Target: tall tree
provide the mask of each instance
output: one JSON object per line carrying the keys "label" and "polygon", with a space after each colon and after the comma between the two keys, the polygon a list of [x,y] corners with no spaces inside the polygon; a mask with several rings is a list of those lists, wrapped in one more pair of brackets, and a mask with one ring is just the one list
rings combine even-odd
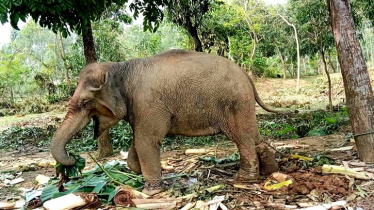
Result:
{"label": "tall tree", "polygon": [[301,39],[303,40],[301,48],[301,51],[303,55],[320,53],[324,66],[324,71],[326,74],[328,83],[329,101],[329,107],[332,111],[332,89],[330,76],[328,71],[326,58],[333,48],[334,44],[334,41],[330,25],[330,20],[326,5],[326,0],[308,0],[304,1],[296,0],[289,0],[289,5],[291,12],[296,20],[299,27],[300,35]]}
{"label": "tall tree", "polygon": [[25,22],[27,17],[30,16],[43,27],[47,27],[56,33],[60,31],[65,38],[72,31],[83,35],[84,51],[86,59],[86,64],[96,62],[97,59],[92,31],[91,22],[99,19],[104,11],[113,4],[124,5],[129,0],[94,0],[82,1],[78,0],[62,1],[47,1],[31,0],[27,1],[18,0],[14,1],[0,1],[0,20],[2,24],[8,22],[8,17],[13,28],[18,29],[17,23],[20,19]]}
{"label": "tall tree", "polygon": [[188,0],[190,1],[182,0],[169,0],[166,10],[168,15],[167,17],[174,23],[182,27],[188,31],[194,41],[195,45],[195,51],[202,52],[203,48],[201,41],[198,35],[198,31],[201,26],[202,21],[204,16],[208,11],[209,7],[213,0]]}
{"label": "tall tree", "polygon": [[293,28],[294,32],[295,42],[296,40],[297,60],[297,86],[296,90],[299,91],[300,77],[300,47],[298,37],[297,29],[295,25],[291,23],[284,17],[280,14],[278,12],[278,16],[282,18],[287,24],[288,25]]}
{"label": "tall tree", "polygon": [[209,10],[205,15],[202,21],[203,27],[200,28],[199,33],[203,46],[203,48],[209,52],[213,51],[214,52],[221,56],[230,56],[231,59],[233,59],[231,49],[231,42],[234,37],[238,34],[243,33],[247,33],[247,29],[248,29],[244,20],[244,16],[238,6],[233,4],[229,5],[229,4],[222,2],[218,1],[211,4]]}
{"label": "tall tree", "polygon": [[331,20],[331,25],[332,27],[343,79],[349,114],[359,156],[362,161],[369,162],[374,162],[374,97],[368,71],[357,36],[353,19],[351,13],[350,3],[349,0],[326,0]]}
{"label": "tall tree", "polygon": [[164,13],[161,8],[165,6],[168,19],[179,26],[183,27],[190,35],[194,41],[196,51],[203,52],[203,47],[200,39],[198,33],[204,15],[208,12],[210,4],[214,2],[214,0],[155,0],[157,1],[149,0],[136,0],[130,4],[130,9],[134,11],[134,15],[135,19],[141,12],[144,16],[143,26],[144,30],[156,31],[160,25],[164,17]]}

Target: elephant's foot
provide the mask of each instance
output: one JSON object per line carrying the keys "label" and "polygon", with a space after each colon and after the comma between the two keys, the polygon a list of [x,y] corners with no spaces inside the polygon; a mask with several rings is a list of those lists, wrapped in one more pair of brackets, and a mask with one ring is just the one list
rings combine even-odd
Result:
{"label": "elephant's foot", "polygon": [[241,181],[252,182],[258,181],[259,177],[259,175],[258,168],[256,167],[251,168],[247,169],[244,169],[241,167],[235,176],[235,180],[237,181]]}
{"label": "elephant's foot", "polygon": [[108,148],[99,147],[97,159],[100,159],[111,156],[112,154],[113,156],[113,151],[112,147]]}
{"label": "elephant's foot", "polygon": [[156,194],[162,192],[162,181],[155,180],[153,181],[146,181],[145,186],[144,184],[144,188],[142,192],[148,195],[152,195],[151,196]]}
{"label": "elephant's foot", "polygon": [[259,159],[260,165],[260,172],[265,175],[269,175],[273,173],[274,172],[278,171],[279,167],[275,157],[275,153],[269,150],[269,148],[263,143],[260,144],[256,146],[256,151]]}

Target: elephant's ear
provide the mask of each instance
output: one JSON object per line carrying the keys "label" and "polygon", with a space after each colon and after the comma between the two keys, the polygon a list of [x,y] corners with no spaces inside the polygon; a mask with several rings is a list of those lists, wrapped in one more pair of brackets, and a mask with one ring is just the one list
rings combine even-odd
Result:
{"label": "elephant's ear", "polygon": [[[116,112],[115,104],[113,101],[111,102],[104,96],[108,94],[108,90],[104,88],[104,92],[99,91],[106,85],[108,85],[111,83],[107,81],[109,80],[109,74],[107,70],[104,75],[104,73],[101,74],[100,82],[102,83],[99,87],[89,87],[88,90],[92,92],[95,96],[99,103],[106,107],[114,116]],[[104,81],[104,83],[103,84],[102,82]]]}
{"label": "elephant's ear", "polygon": [[108,72],[108,70],[105,74],[104,79],[104,83],[102,84],[98,87],[89,87],[89,90],[93,92],[95,92],[100,91],[103,86],[107,84],[109,75]]}

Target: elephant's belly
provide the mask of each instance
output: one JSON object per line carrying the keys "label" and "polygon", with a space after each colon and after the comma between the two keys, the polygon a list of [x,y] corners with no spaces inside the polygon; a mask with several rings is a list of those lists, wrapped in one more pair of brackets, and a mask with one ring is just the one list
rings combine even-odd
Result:
{"label": "elephant's belly", "polygon": [[211,124],[212,123],[197,120],[193,121],[187,120],[189,121],[179,121],[172,123],[171,127],[169,130],[168,134],[173,135],[181,135],[194,137],[195,136],[201,136],[214,135],[220,133],[221,131],[219,127]]}

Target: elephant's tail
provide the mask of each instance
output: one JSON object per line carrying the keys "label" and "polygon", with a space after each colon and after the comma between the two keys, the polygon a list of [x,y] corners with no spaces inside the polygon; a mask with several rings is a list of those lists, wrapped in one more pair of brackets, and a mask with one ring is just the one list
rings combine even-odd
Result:
{"label": "elephant's tail", "polygon": [[254,83],[249,75],[245,72],[244,72],[249,80],[253,88],[254,93],[255,97],[256,100],[259,105],[265,110],[269,112],[276,113],[284,113],[284,111],[278,111],[270,108],[266,105],[265,104],[261,99],[258,94],[255,86]]}

